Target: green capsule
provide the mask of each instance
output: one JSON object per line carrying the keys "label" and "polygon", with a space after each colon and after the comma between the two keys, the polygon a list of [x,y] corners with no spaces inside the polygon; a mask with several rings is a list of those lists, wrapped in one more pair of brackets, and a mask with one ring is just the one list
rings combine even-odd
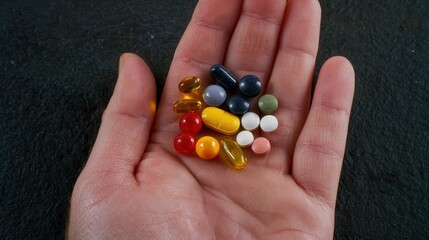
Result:
{"label": "green capsule", "polygon": [[242,149],[239,145],[237,145],[239,144],[229,137],[225,137],[221,140],[220,145],[220,149],[219,156],[222,160],[235,169],[240,170],[244,168],[247,164],[247,158],[244,153]]}
{"label": "green capsule", "polygon": [[176,101],[173,105],[173,111],[177,113],[196,112],[200,110],[202,105],[200,101],[193,99],[183,99]]}
{"label": "green capsule", "polygon": [[180,92],[185,93],[190,93],[200,88],[201,84],[201,80],[199,77],[195,77],[195,76],[193,77],[188,77],[184,79],[179,83],[178,88]]}

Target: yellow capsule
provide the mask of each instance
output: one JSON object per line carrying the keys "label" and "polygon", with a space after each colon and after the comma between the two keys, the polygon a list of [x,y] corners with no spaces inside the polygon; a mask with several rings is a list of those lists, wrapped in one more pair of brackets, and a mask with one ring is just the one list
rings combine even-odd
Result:
{"label": "yellow capsule", "polygon": [[201,81],[199,77],[187,77],[180,82],[178,86],[179,91],[183,93],[190,93],[200,88],[201,84]]}
{"label": "yellow capsule", "polygon": [[177,113],[196,112],[200,110],[202,105],[200,101],[193,99],[183,99],[176,101],[173,105],[173,111]]}
{"label": "yellow capsule", "polygon": [[236,133],[239,129],[240,127],[240,120],[237,116],[215,107],[208,107],[203,110],[201,117],[205,125],[209,128],[226,135],[232,135]]}
{"label": "yellow capsule", "polygon": [[242,149],[239,145],[237,145],[239,144],[229,137],[225,137],[221,140],[220,145],[220,150],[219,155],[222,160],[232,167],[238,170],[240,170],[244,168],[247,164],[247,158],[244,153]]}
{"label": "yellow capsule", "polygon": [[205,160],[209,160],[215,158],[218,154],[220,149],[219,142],[214,138],[210,136],[205,136],[201,138],[197,141],[197,142],[195,151],[199,157]]}

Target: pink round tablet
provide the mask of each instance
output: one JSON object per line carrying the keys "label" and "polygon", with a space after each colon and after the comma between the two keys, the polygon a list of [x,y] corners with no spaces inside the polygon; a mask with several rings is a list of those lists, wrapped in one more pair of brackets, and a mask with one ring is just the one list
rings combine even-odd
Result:
{"label": "pink round tablet", "polygon": [[252,151],[256,154],[262,154],[266,153],[270,151],[271,147],[269,140],[263,137],[260,137],[255,139],[251,147]]}

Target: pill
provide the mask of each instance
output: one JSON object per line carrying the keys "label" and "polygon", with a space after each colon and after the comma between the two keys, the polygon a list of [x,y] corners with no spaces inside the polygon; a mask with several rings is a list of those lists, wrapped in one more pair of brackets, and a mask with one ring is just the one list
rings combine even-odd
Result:
{"label": "pill", "polygon": [[247,158],[244,153],[240,146],[234,140],[229,137],[225,137],[221,140],[220,144],[220,148],[219,157],[227,164],[235,169],[240,170],[244,168],[247,164]]}
{"label": "pill", "polygon": [[193,77],[188,77],[180,81],[179,85],[178,86],[179,91],[183,93],[190,93],[200,88],[201,84],[201,80],[199,77],[195,77],[195,76]]}
{"label": "pill", "polygon": [[178,135],[177,135],[174,140],[174,147],[177,152],[181,154],[188,155],[193,153],[195,149],[196,143],[195,137],[190,133],[182,133]]}
{"label": "pill", "polygon": [[221,86],[217,85],[210,85],[204,90],[203,95],[203,99],[207,105],[212,106],[219,106],[223,104],[226,99],[226,92]]}
{"label": "pill", "polygon": [[236,88],[238,86],[238,82],[236,77],[226,69],[223,65],[219,64],[216,64],[211,67],[210,72],[211,77],[216,81],[216,83],[223,87],[224,89],[229,90]]}
{"label": "pill", "polygon": [[173,111],[177,113],[195,112],[200,110],[201,108],[201,102],[197,100],[193,99],[184,99],[176,101],[173,105]]}
{"label": "pill", "polygon": [[242,115],[247,112],[248,112],[250,107],[250,103],[249,100],[246,99],[239,95],[234,95],[229,99],[228,104],[228,108],[230,112],[236,115]]}
{"label": "pill", "polygon": [[233,135],[239,130],[240,126],[240,119],[236,116],[229,113],[221,109],[214,107],[208,107],[203,110],[201,117],[204,124],[209,128],[216,131],[226,135]]}
{"label": "pill", "polygon": [[241,119],[241,123],[244,129],[251,131],[256,130],[254,129],[258,128],[260,122],[260,118],[256,113],[252,112],[248,112],[244,114]]}
{"label": "pill", "polygon": [[263,154],[270,151],[271,147],[269,140],[263,137],[260,137],[255,139],[251,147],[252,151],[256,154]]}
{"label": "pill", "polygon": [[199,157],[205,160],[213,159],[214,158],[218,155],[220,148],[219,142],[214,138],[210,136],[204,136],[197,141],[196,146],[196,152]]}
{"label": "pill", "polygon": [[257,76],[253,75],[247,75],[243,77],[242,77],[239,82],[239,89],[242,95],[244,95],[246,97],[251,98],[255,97],[260,93],[262,88],[261,83],[261,81]]}
{"label": "pill", "polygon": [[240,147],[244,148],[248,147],[253,144],[254,138],[253,134],[249,131],[242,131],[236,135],[236,141]]}
{"label": "pill", "polygon": [[261,119],[260,124],[261,129],[265,132],[272,132],[276,130],[277,130],[278,126],[278,121],[276,117],[272,115],[266,115]]}
{"label": "pill", "polygon": [[277,98],[273,95],[269,94],[266,94],[261,97],[258,102],[258,106],[261,112],[265,113],[266,114],[272,114],[276,112],[278,108],[278,102]]}
{"label": "pill", "polygon": [[183,133],[184,132],[188,132],[194,135],[195,135],[200,132],[200,131],[202,127],[202,120],[198,114],[193,112],[189,112],[184,114],[183,114],[179,121],[179,126]]}

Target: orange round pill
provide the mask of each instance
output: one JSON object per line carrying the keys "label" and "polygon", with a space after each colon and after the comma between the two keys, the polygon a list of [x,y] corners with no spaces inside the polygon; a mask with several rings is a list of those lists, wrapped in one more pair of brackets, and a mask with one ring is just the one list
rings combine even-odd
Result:
{"label": "orange round pill", "polygon": [[199,157],[205,160],[209,160],[214,158],[218,155],[220,148],[219,142],[214,138],[210,136],[205,136],[201,138],[197,141],[197,142],[195,151]]}

